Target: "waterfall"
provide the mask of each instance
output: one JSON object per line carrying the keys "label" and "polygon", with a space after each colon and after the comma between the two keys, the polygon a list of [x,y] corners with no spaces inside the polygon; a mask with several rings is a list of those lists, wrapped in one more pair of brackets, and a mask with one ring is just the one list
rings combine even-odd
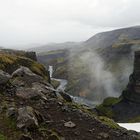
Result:
{"label": "waterfall", "polygon": [[50,78],[52,78],[53,72],[53,66],[49,66],[49,69],[48,69],[50,76]]}
{"label": "waterfall", "polygon": [[[57,96],[61,96],[59,94],[59,91],[65,91],[66,87],[66,86],[68,83],[68,81],[64,79],[60,79],[52,78],[54,70],[53,71],[53,66],[49,66],[48,71],[49,71],[51,80],[55,80],[61,83],[60,84],[57,88],[56,91]],[[94,104],[92,101],[89,101],[83,98],[79,97],[77,97],[70,95],[70,96],[73,100],[75,102],[86,105],[91,107],[95,107],[95,106],[97,103]]]}

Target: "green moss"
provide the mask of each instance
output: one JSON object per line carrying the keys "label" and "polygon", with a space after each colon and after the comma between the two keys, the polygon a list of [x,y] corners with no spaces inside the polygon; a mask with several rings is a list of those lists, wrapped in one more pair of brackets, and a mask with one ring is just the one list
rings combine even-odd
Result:
{"label": "green moss", "polygon": [[40,134],[41,133],[44,138],[45,136],[45,140],[47,137],[47,140],[61,140],[60,136],[55,132],[55,130],[48,129],[46,125],[41,126],[39,129]]}
{"label": "green moss", "polygon": [[55,89],[60,85],[60,82],[56,80],[51,80],[51,83]]}
{"label": "green moss", "polygon": [[6,137],[2,134],[0,132],[0,140],[6,140]]}
{"label": "green moss", "polygon": [[111,107],[106,107],[102,105],[100,105],[95,108],[98,110],[99,114],[101,114],[110,118],[113,118],[115,116],[113,111]]}
{"label": "green moss", "polygon": [[121,98],[109,97],[104,100],[102,105],[105,106],[112,106],[116,104],[121,101]]}
{"label": "green moss", "polygon": [[131,123],[136,123],[140,122],[140,116],[136,116],[138,117],[135,117],[131,119],[130,119],[126,122]]}
{"label": "green moss", "polygon": [[110,118],[113,118],[115,115],[112,108],[113,106],[121,101],[121,98],[109,97],[110,98],[106,98],[103,102],[103,103],[97,106],[96,107],[97,111],[98,109],[99,114],[106,116]]}
{"label": "green moss", "polygon": [[65,105],[66,103],[69,107],[69,108],[81,110],[82,112],[87,114],[92,117],[96,117],[95,113],[89,108],[86,106],[85,105],[72,102],[73,103],[67,102],[65,100]]}
{"label": "green moss", "polygon": [[53,132],[52,133],[48,138],[48,140],[61,140],[59,136],[58,137],[57,133]]}
{"label": "green moss", "polygon": [[57,63],[60,63],[64,62],[64,58],[62,57],[60,57],[57,59]]}
{"label": "green moss", "polygon": [[6,136],[6,140],[14,140],[19,138],[21,134],[21,132],[20,131],[16,129],[16,124],[15,120],[7,118],[6,115],[7,114],[1,114],[0,117],[0,132],[5,136],[4,139]]}
{"label": "green moss", "polygon": [[103,116],[100,116],[99,119],[100,121],[107,125],[111,128],[116,129],[120,129],[120,126],[111,119],[108,118]]}
{"label": "green moss", "polygon": [[14,71],[21,66],[23,66],[27,67],[35,73],[41,76],[42,76],[48,80],[48,73],[43,65],[38,63],[39,62],[34,61],[29,58],[27,58],[22,56],[18,56],[9,54],[3,54],[5,53],[1,54],[0,55],[0,69],[1,69],[11,74]]}
{"label": "green moss", "polygon": [[[46,71],[43,65],[38,63],[34,61],[33,61],[30,67],[31,70],[37,74],[44,76],[43,75],[45,71]],[[43,72],[43,73],[42,74],[42,72]]]}

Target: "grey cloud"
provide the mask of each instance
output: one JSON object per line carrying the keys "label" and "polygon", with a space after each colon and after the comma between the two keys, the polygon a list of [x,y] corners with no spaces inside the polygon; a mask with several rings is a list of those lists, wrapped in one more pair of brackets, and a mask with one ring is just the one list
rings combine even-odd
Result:
{"label": "grey cloud", "polygon": [[78,41],[82,41],[87,39],[96,33],[107,30],[114,29],[121,27],[137,25],[140,24],[140,21],[138,17],[140,14],[140,0],[116,0],[118,1],[110,0],[51,0],[8,0],[0,0],[0,45],[9,46],[21,45],[25,44],[36,43],[42,44],[52,42]]}

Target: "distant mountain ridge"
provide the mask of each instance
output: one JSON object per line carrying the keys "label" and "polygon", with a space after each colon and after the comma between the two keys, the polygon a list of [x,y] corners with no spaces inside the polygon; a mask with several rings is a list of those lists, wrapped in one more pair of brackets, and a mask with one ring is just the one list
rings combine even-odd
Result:
{"label": "distant mountain ridge", "polygon": [[140,39],[140,26],[133,26],[135,27],[123,28],[111,31],[103,32],[97,34],[90,38],[86,41],[85,40],[84,45],[90,47],[88,46],[93,47],[94,44],[94,47],[106,47],[110,46],[115,43],[119,40],[128,39],[128,40],[130,39],[135,40]]}
{"label": "distant mountain ridge", "polygon": [[41,53],[55,50],[64,49],[68,49],[78,47],[80,47],[82,43],[80,42],[65,42],[63,43],[52,43],[40,46],[41,47],[37,47],[28,49],[30,51],[36,51],[37,53]]}
{"label": "distant mountain ridge", "polygon": [[85,41],[79,42],[72,42],[56,43],[52,43],[36,47],[34,47],[27,50],[30,51],[34,51],[38,53],[46,52],[55,50],[64,49],[68,49],[81,47],[94,48],[98,48],[102,47],[102,48],[111,46],[112,44],[117,43],[115,42],[122,40],[120,41],[127,39],[135,40],[140,39],[140,26],[133,26],[135,27],[122,28],[115,30],[109,31],[98,33],[93,36]]}

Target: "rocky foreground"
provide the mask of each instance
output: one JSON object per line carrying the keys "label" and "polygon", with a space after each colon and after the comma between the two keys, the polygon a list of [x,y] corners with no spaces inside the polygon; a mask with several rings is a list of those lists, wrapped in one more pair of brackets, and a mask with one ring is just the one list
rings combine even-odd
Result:
{"label": "rocky foreground", "polygon": [[[112,120],[102,116],[98,116],[87,107],[72,102],[66,93],[58,93],[48,81],[41,74],[39,75],[31,71],[28,67],[21,66],[21,62],[16,70],[9,74],[3,71],[4,69],[0,71],[0,133],[0,140],[138,140],[140,137],[139,133],[132,131],[128,131],[125,129],[120,127]],[[34,66],[34,70],[36,69]]]}

